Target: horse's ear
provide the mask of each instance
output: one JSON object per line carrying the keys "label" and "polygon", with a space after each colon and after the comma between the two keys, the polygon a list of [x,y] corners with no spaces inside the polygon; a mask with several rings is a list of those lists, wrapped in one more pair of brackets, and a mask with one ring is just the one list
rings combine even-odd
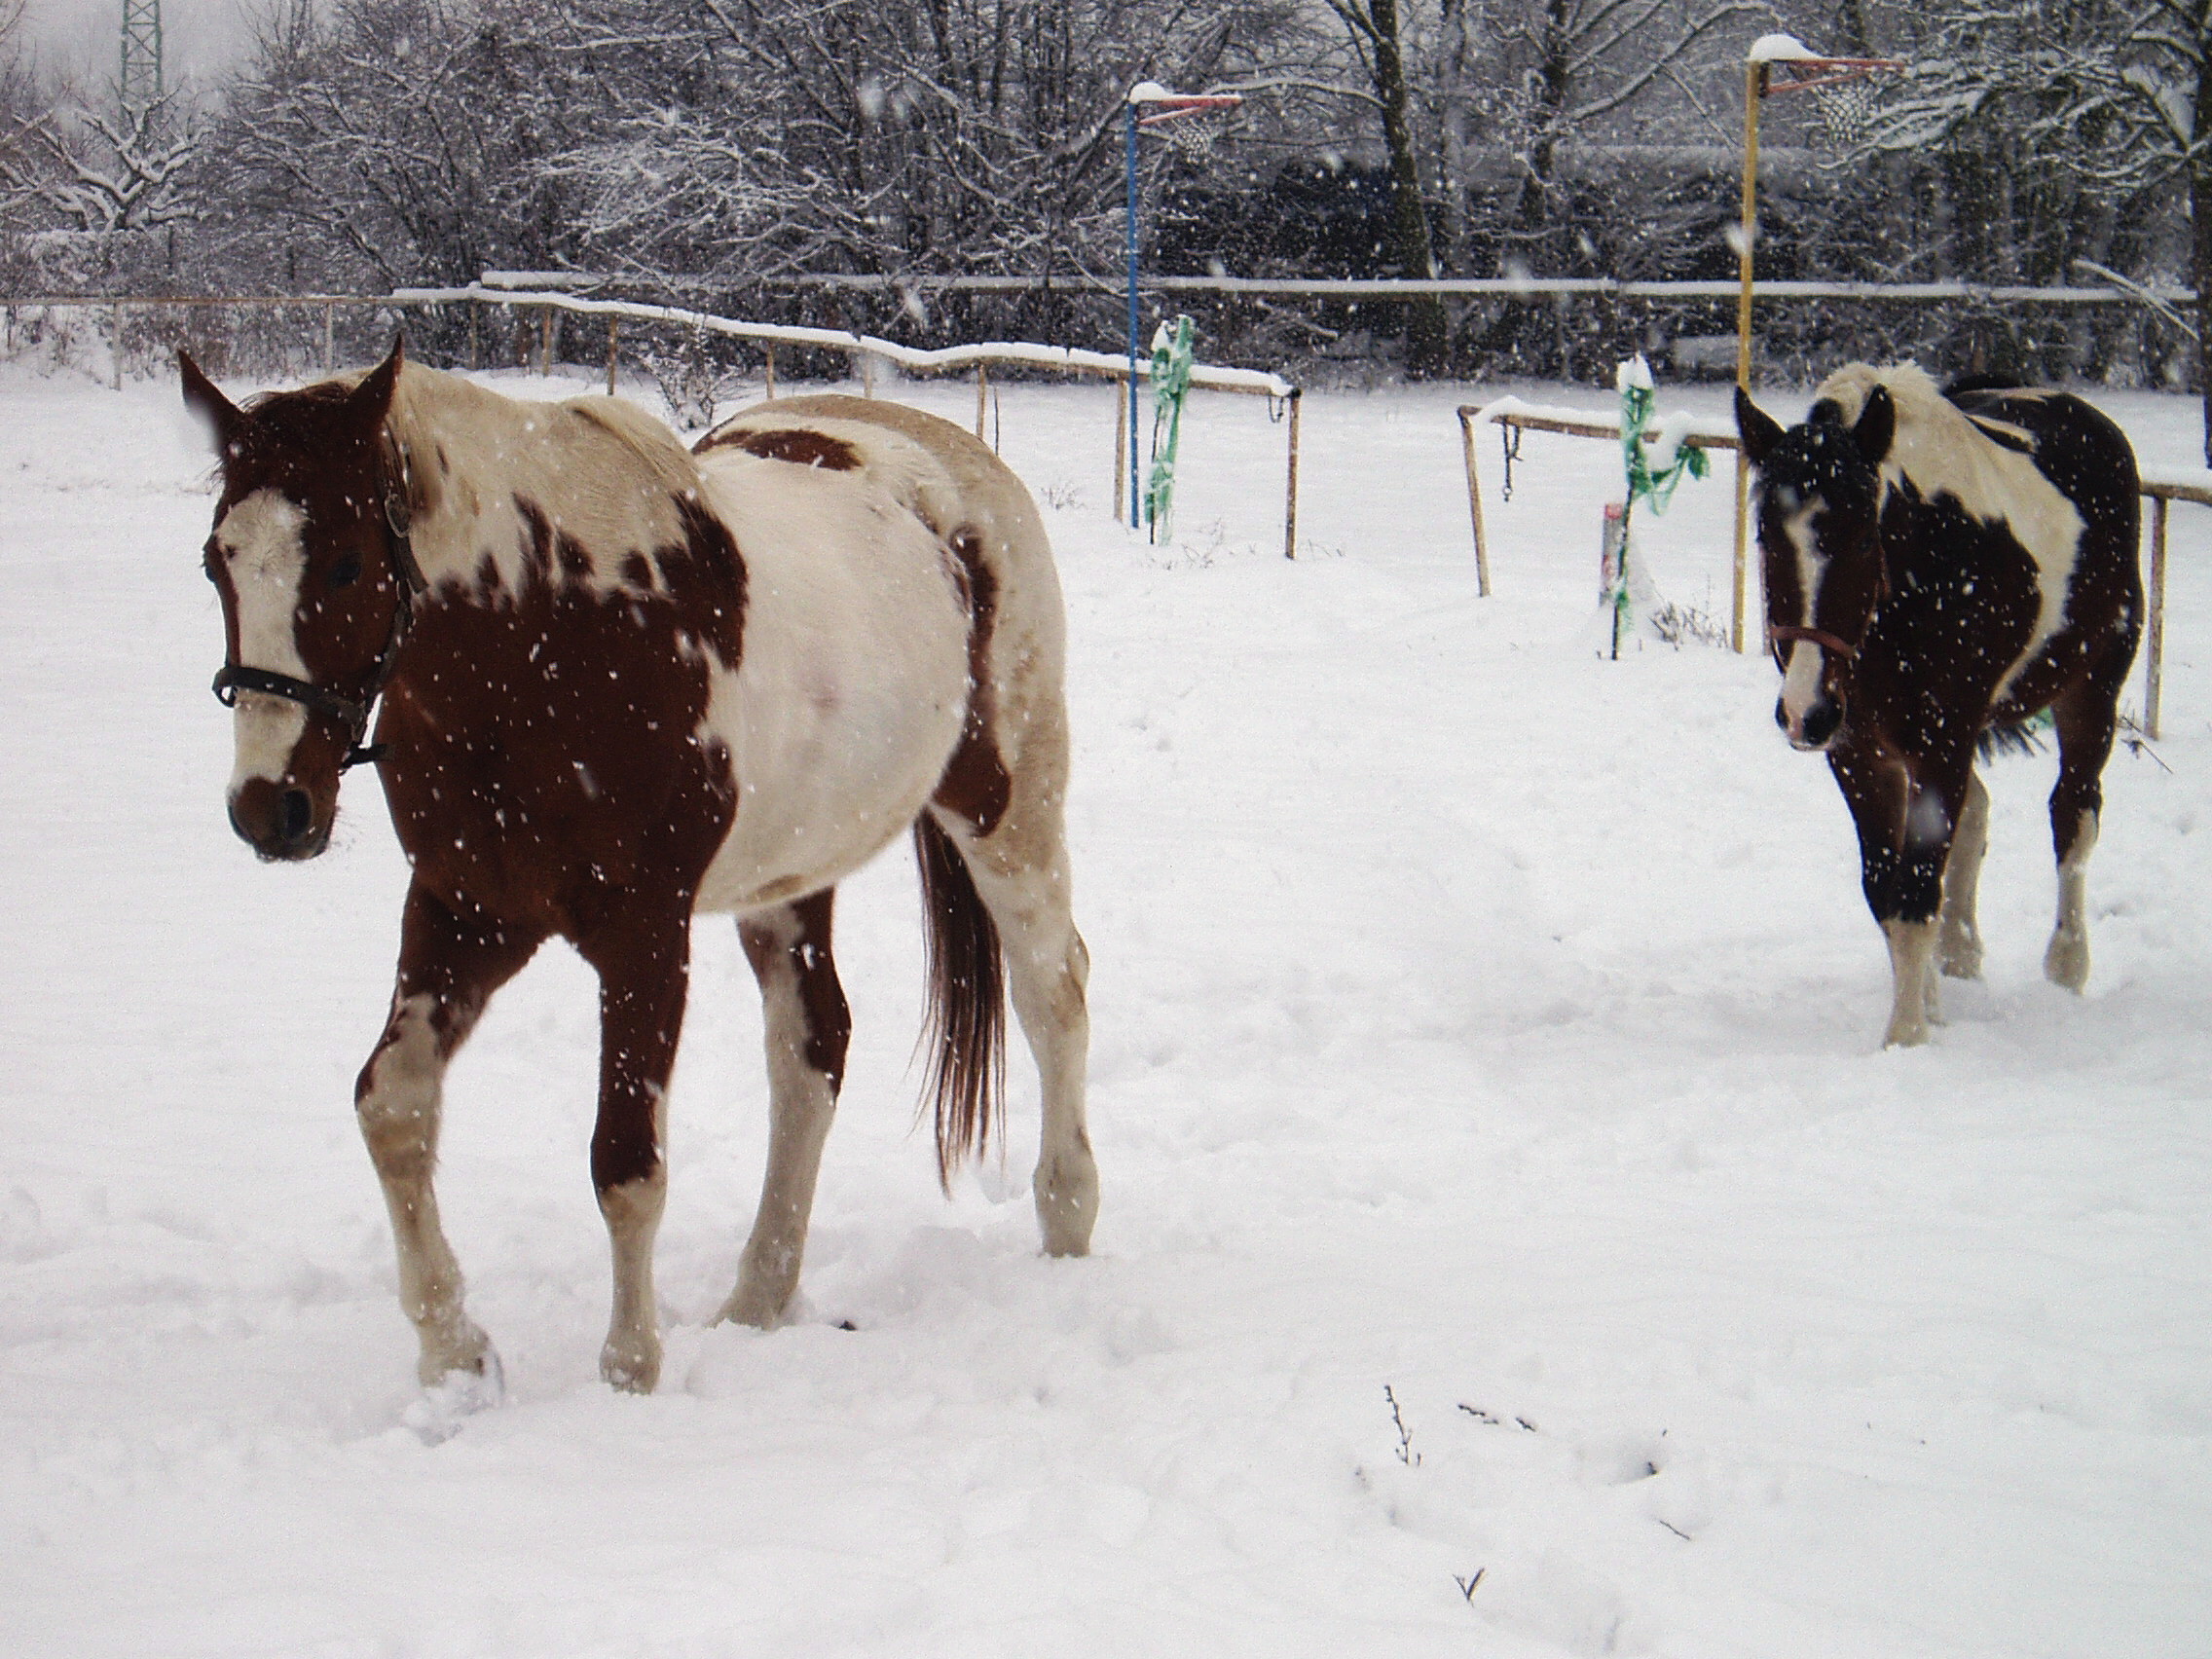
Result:
{"label": "horse's ear", "polygon": [[180,347],[178,356],[184,401],[188,408],[203,422],[219,453],[227,456],[235,435],[246,418],[200,368],[188,351]]}
{"label": "horse's ear", "polygon": [[1872,466],[1879,466],[1890,451],[1896,431],[1896,409],[1888,388],[1878,384],[1870,391],[1853,431],[1854,440],[1865,461]]}
{"label": "horse's ear", "polygon": [[1756,407],[1740,385],[1734,390],[1734,408],[1738,433],[1745,454],[1753,465],[1762,465],[1784,434],[1784,428]]}
{"label": "horse's ear", "polygon": [[382,424],[388,411],[399,371],[404,364],[404,337],[396,335],[390,354],[364,378],[349,400],[350,409],[365,427],[373,428]]}

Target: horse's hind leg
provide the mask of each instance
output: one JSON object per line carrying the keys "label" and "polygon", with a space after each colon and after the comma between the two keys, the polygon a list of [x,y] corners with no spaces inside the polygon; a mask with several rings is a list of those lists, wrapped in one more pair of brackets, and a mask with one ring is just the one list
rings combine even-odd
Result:
{"label": "horse's hind leg", "polygon": [[419,1378],[425,1386],[438,1386],[452,1374],[480,1379],[496,1394],[498,1383],[497,1360],[487,1337],[462,1310],[462,1276],[442,1230],[432,1184],[446,1069],[495,991],[528,962],[543,934],[499,926],[483,916],[459,914],[420,886],[410,888],[403,915],[400,958],[392,1008],[385,1031],[356,1083],[356,1111],[365,1142],[376,1165],[392,1224],[402,1307],[416,1327],[421,1345]]}
{"label": "horse's hind leg", "polygon": [[661,903],[630,892],[609,903],[598,926],[579,932],[574,942],[602,978],[599,1111],[591,1147],[591,1172],[611,1247],[613,1293],[608,1333],[601,1354],[601,1374],[610,1386],[649,1394],[657,1383],[662,1356],[652,1277],[652,1249],[666,1198],[666,1166],[662,1155],[666,1089],[682,1029],[688,977],[688,903]]}
{"label": "horse's hind leg", "polygon": [[1969,771],[1966,795],[1943,872],[1941,921],[1936,958],[1942,974],[1954,977],[1972,979],[1981,977],[1983,948],[1977,926],[1977,884],[1987,846],[1989,794],[1978,773]]}
{"label": "horse's hind leg", "polygon": [[1058,806],[1034,805],[1017,808],[989,835],[980,835],[955,812],[932,812],[937,822],[952,838],[999,935],[1013,1005],[1038,1069],[1041,1083],[1042,1125],[1040,1158],[1033,1179],[1033,1195],[1046,1249],[1051,1256],[1087,1255],[1098,1204],[1098,1181],[1086,1118],[1088,952],[1072,920],[1070,871]]}
{"label": "horse's hind leg", "polygon": [[740,1267],[738,1281],[718,1318],[768,1329],[785,1317],[798,1280],[823,1148],[834,1114],[849,1040],[851,1017],[831,955],[832,889],[740,921],[741,938],[762,993],[772,1125],[759,1207]]}
{"label": "horse's hind leg", "polygon": [[2048,803],[2058,881],[2056,918],[2043,966],[2048,980],[2078,993],[2086,985],[2090,965],[2085,898],[2085,866],[2098,838],[2102,801],[2101,775],[2109,757],[2117,725],[2118,679],[2110,676],[2070,686],[2052,705],[2060,750],[2059,774]]}

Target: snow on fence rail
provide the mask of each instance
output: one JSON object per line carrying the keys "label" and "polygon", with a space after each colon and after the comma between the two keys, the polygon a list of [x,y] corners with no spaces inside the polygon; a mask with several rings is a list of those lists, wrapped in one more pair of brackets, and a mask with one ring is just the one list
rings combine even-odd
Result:
{"label": "snow on fence rail", "polygon": [[[862,361],[865,391],[873,395],[872,361],[881,358],[910,373],[930,376],[974,370],[977,390],[977,436],[983,436],[990,364],[1125,382],[1123,396],[1133,403],[1138,380],[1150,380],[1150,360],[1139,358],[1134,381],[1125,355],[1020,342],[990,342],[932,350],[915,348],[853,331],[743,321],[697,311],[630,301],[594,299],[570,292],[521,289],[480,282],[460,286],[396,288],[387,296],[312,295],[278,296],[37,296],[0,299],[12,322],[18,309],[84,308],[109,312],[113,317],[115,386],[122,387],[124,313],[132,309],[237,307],[322,309],[324,371],[334,369],[335,312],[342,307],[395,309],[461,304],[538,308],[540,314],[540,373],[551,371],[553,312],[601,315],[607,318],[607,392],[614,393],[619,354],[619,321],[625,317],[760,342],[765,349],[765,394],[775,395],[775,345],[784,344],[844,352]],[[1275,373],[1195,363],[1190,384],[1223,392],[1262,396],[1284,406],[1287,428],[1284,525],[1285,558],[1295,558],[1302,388]],[[1118,521],[1125,505],[1122,493],[1127,472],[1127,405],[1118,400],[1116,416],[1115,512]]]}
{"label": "snow on fence rail", "polygon": [[[1487,424],[1620,442],[1620,424],[1616,414],[1535,404],[1510,395],[1484,405],[1464,405],[1456,410],[1461,428],[1465,474],[1476,554],[1479,595],[1489,597],[1492,588],[1476,461],[1475,426]],[[2212,470],[2182,473],[2149,472],[2139,475],[2139,490],[2152,506],[2151,559],[2149,571],[2144,735],[2154,741],[2159,736],[2169,505],[2175,499],[2212,506]],[[1732,423],[1676,414],[1644,436],[1644,441],[1655,444],[1671,441],[1696,448],[1741,450]],[[1737,502],[1739,562],[1734,574],[1737,618],[1732,643],[1739,653],[1745,649],[1744,611],[1749,568],[1743,561],[1746,498],[1740,490]]]}
{"label": "snow on fence rail", "polygon": [[[1139,284],[1146,291],[1286,297],[1404,298],[1419,296],[1604,296],[1643,299],[1737,299],[1741,284],[1735,279],[1638,279],[1514,276],[1472,278],[1269,278],[1146,275]],[[1896,283],[1839,280],[1762,280],[1756,284],[1757,298],[1918,302],[1969,301],[1983,304],[2140,305],[2144,296],[2110,286],[1986,285],[1961,281]],[[1121,294],[1123,278],[1098,276],[887,276],[871,274],[823,274],[777,276],[767,286],[867,292],[916,292],[1025,293],[1057,289]],[[2194,303],[2193,293],[2157,289],[2156,298],[2180,307]]]}

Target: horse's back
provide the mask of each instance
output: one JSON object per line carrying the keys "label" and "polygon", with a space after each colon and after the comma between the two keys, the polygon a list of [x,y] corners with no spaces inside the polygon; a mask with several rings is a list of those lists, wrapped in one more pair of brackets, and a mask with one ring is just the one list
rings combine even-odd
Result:
{"label": "horse's back", "polygon": [[1983,387],[1948,388],[1947,396],[1984,436],[1998,445],[2027,454],[2046,478],[2074,503],[2092,532],[2132,556],[2139,529],[2140,484],[2136,458],[2124,431],[2098,408],[2066,391],[2035,388]]}

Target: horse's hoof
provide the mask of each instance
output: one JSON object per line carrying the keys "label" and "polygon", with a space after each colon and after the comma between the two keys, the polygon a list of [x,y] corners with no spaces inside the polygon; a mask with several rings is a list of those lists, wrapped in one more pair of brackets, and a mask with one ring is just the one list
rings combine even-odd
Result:
{"label": "horse's hoof", "polygon": [[1942,976],[1958,979],[1978,980],[1983,977],[1983,948],[1978,939],[1967,938],[1958,940],[1945,939],[1938,948],[1938,965]]}
{"label": "horse's hoof", "polygon": [[2046,978],[2054,984],[2077,993],[2083,991],[2089,975],[2089,952],[2086,939],[2083,935],[2053,935],[2046,955],[2044,969]]}
{"label": "horse's hoof", "polygon": [[1046,1253],[1053,1257],[1087,1257],[1098,1207],[1098,1185],[1095,1164],[1086,1163],[1053,1169],[1040,1165],[1033,1178],[1035,1203]]}
{"label": "horse's hoof", "polygon": [[774,1330],[787,1323],[793,1297],[790,1290],[779,1294],[741,1282],[715,1316],[714,1324],[730,1323],[764,1331]]}
{"label": "horse's hoof", "polygon": [[619,1391],[649,1395],[656,1388],[661,1368],[661,1355],[657,1343],[648,1350],[641,1346],[621,1345],[610,1342],[602,1349],[601,1374],[608,1385]]}
{"label": "horse's hoof", "polygon": [[1883,1045],[1885,1049],[1923,1047],[1930,1041],[1931,1032],[1926,1019],[1913,1020],[1899,1019],[1892,1022],[1885,1036]]}
{"label": "horse's hoof", "polygon": [[427,1446],[439,1445],[455,1436],[470,1417],[504,1403],[503,1373],[496,1352],[486,1348],[480,1370],[451,1370],[434,1384],[425,1385],[403,1413],[402,1422]]}

